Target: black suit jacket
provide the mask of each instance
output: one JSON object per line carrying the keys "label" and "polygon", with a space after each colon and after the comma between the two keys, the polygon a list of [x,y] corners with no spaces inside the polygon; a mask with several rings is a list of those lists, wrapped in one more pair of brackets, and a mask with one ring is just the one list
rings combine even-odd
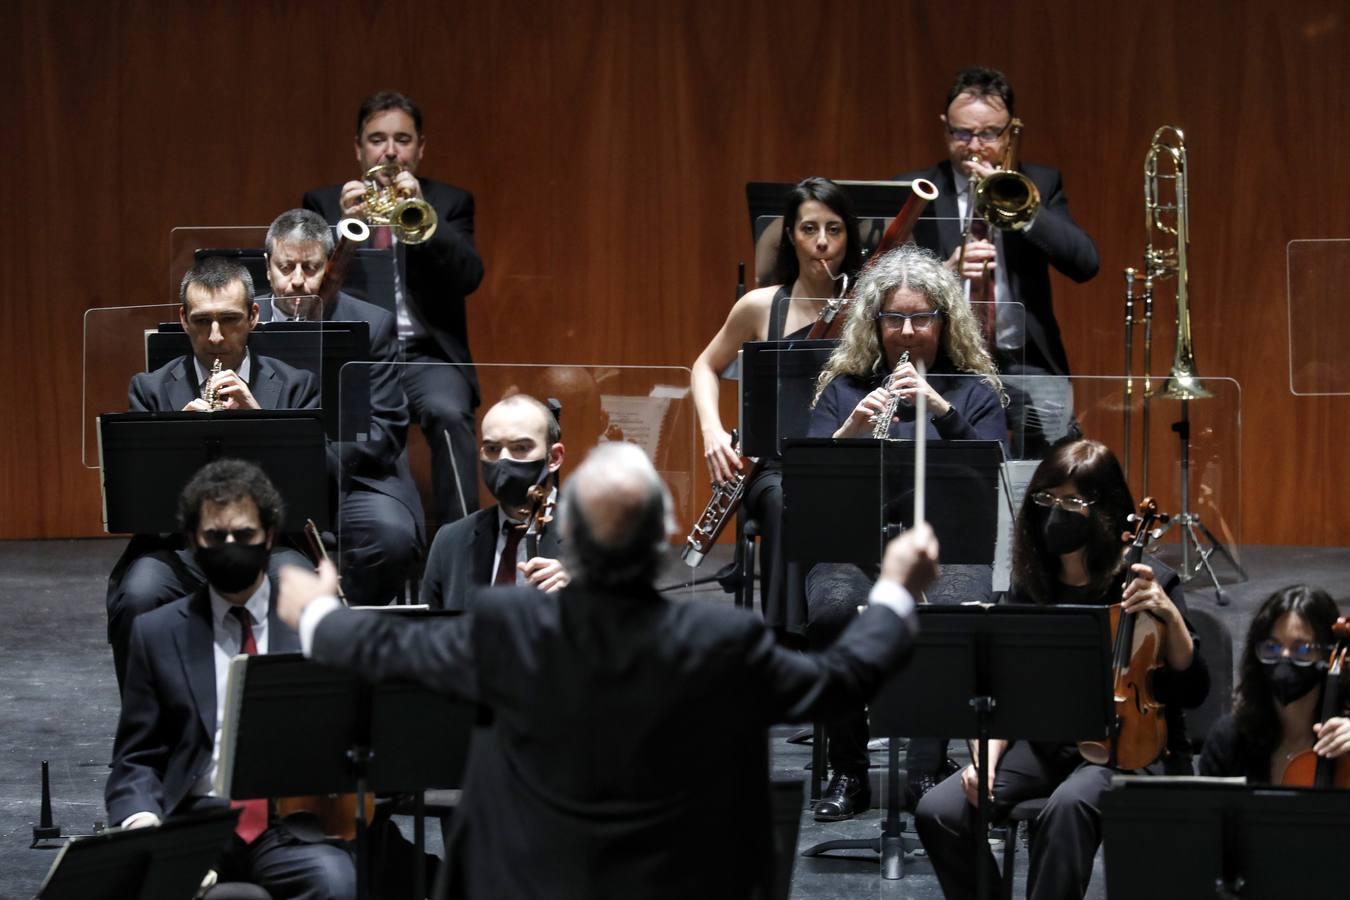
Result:
{"label": "black suit jacket", "polygon": [[[366,321],[369,325],[371,361],[386,364],[369,366],[370,418],[366,441],[345,441],[330,445],[330,463],[341,477],[341,489],[346,491],[353,481],[397,500],[409,510],[420,531],[424,512],[407,461],[406,438],[409,421],[407,401],[401,384],[395,321],[390,312],[340,291],[332,303],[325,307],[324,321]],[[273,295],[268,294],[256,297],[262,322],[272,321]],[[339,402],[335,397],[327,402]]]}
{"label": "black suit jacket", "polygon": [[[492,566],[498,531],[498,506],[494,505],[443,526],[437,531],[427,558],[419,600],[434,609],[466,610],[471,608],[470,599],[474,593],[491,584],[495,573]],[[546,528],[540,540],[539,552],[542,557],[557,559],[560,549],[557,524]]]}
{"label": "black suit jacket", "polygon": [[594,591],[576,582],[554,595],[518,587],[487,590],[471,612],[450,621],[406,622],[340,609],[321,621],[312,651],[315,660],[363,672],[376,680],[406,678],[490,707],[495,724],[474,736],[460,807],[446,848],[456,897],[545,897],[742,898],[764,883],[771,855],[767,725],[777,721],[804,721],[866,699],[909,652],[913,623],[885,608],[869,608],[822,654],[802,654],[783,649],[756,616],[718,604],[670,601],[646,586],[626,593]]}
{"label": "black suit jacket", "polygon": [[[1024,363],[1059,374],[1069,374],[1068,360],[1053,311],[1049,265],[1080,284],[1092,278],[1098,272],[1099,260],[1095,243],[1071,218],[1059,170],[1047,166],[1025,165],[1020,168],[1039,189],[1042,206],[1029,232],[1007,230],[1003,235],[1004,262],[1012,299],[1025,305],[1027,339]],[[930,203],[913,230],[913,240],[920,246],[934,251],[945,261],[960,245],[961,232],[955,180],[950,161],[945,161],[930,169],[900,176],[900,181],[926,177],[939,188],[939,197]]]}
{"label": "black suit jacket", "polygon": [[[469,351],[465,298],[479,286],[483,277],[483,265],[474,244],[474,200],[472,194],[452,185],[419,177],[424,199],[434,208],[439,218],[438,228],[430,239],[419,245],[404,245],[406,271],[403,276],[410,312],[431,336],[448,362],[464,364],[473,362]],[[302,207],[320,213],[332,225],[342,218],[339,183],[307,192],[302,199]],[[476,379],[471,368],[467,373],[477,395]]]}
{"label": "black suit jacket", "polygon": [[[208,590],[204,587],[193,594],[137,618],[132,628],[125,689],[114,745],[112,768],[104,791],[110,824],[116,825],[135,812],[148,811],[164,817],[193,808],[199,801],[188,793],[210,764],[215,732],[216,696],[212,621]],[[272,608],[268,616],[268,653],[297,652],[300,648],[298,635],[280,621]]]}
{"label": "black suit jacket", "polygon": [[[290,366],[276,359],[251,353],[249,388],[262,409],[301,409],[318,408],[320,392],[317,381],[311,373]],[[133,376],[129,389],[129,409],[134,412],[155,411],[177,411],[201,396],[192,357],[186,355],[168,363],[154,371]]]}

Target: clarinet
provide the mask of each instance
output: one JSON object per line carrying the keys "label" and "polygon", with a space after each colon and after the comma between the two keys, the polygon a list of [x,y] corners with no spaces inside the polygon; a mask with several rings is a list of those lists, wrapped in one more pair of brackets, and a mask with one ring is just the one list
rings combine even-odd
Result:
{"label": "clarinet", "polygon": [[215,379],[222,371],[222,365],[218,356],[214,362],[202,391],[202,398],[207,404],[210,411],[217,411],[224,408],[224,402],[218,398],[218,390],[214,383]]}
{"label": "clarinet", "polygon": [[[899,395],[891,394],[883,411],[872,416],[870,420],[873,424],[872,437],[879,439],[883,439],[888,437],[891,425],[897,411],[900,400]],[[889,390],[894,381],[897,371],[909,362],[910,356],[909,351],[903,351],[892,373],[887,376],[883,383],[883,387]]]}

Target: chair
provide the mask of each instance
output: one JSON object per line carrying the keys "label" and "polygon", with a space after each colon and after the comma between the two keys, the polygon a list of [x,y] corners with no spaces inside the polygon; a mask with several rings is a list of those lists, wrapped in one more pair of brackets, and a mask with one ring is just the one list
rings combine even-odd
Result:
{"label": "chair", "polygon": [[1192,606],[1188,611],[1188,618],[1195,629],[1199,644],[1210,673],[1211,684],[1209,693],[1200,706],[1186,712],[1187,729],[1193,747],[1198,751],[1214,724],[1231,710],[1233,686],[1233,635],[1224,622],[1207,609]]}
{"label": "chair", "polygon": [[1004,832],[1002,894],[1003,900],[1013,900],[1013,874],[1015,870],[1015,859],[1020,827],[1022,823],[1026,824],[1026,838],[1029,842],[1033,838],[1036,821],[1048,802],[1048,798],[1036,798],[1019,803],[1010,811],[1002,828]]}

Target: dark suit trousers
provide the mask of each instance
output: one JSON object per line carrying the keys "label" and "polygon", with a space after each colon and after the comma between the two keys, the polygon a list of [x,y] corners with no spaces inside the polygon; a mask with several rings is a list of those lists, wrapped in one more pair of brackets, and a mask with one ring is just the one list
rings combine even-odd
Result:
{"label": "dark suit trousers", "polygon": [[761,470],[746,490],[746,510],[757,524],[760,536],[759,566],[762,613],[766,624],[778,632],[803,632],[806,620],[803,579],[799,564],[787,562],[784,557],[782,543],[783,496],[781,467],[769,466]]}
{"label": "dark suit trousers", "polygon": [[419,423],[431,450],[435,508],[434,515],[437,526],[456,520],[478,509],[477,439],[474,412],[474,392],[463,367],[446,364],[438,348],[423,341],[413,341],[404,347],[403,360],[414,365],[404,366],[402,379],[411,414]]}
{"label": "dark suit trousers", "polygon": [[[1036,822],[1030,849],[1027,900],[1082,900],[1091,879],[1094,857],[1101,838],[1100,798],[1106,790],[1114,770],[1085,763],[1071,747],[1051,752],[1022,741],[1011,745],[1000,760],[995,778],[993,814],[996,820],[1021,801],[1049,796],[1049,803]],[[945,897],[951,900],[976,898],[975,852],[985,855],[991,876],[991,898],[999,896],[999,876],[985,836],[974,835],[975,808],[967,801],[958,773],[922,797],[916,812],[916,828],[935,869]]]}
{"label": "dark suit trousers", "polygon": [[356,897],[356,876],[352,856],[346,849],[327,843],[306,843],[294,837],[282,827],[270,827],[253,844],[245,846],[238,838],[232,838],[231,848],[219,863],[220,880],[252,883],[264,887],[275,900],[351,900]]}
{"label": "dark suit trousers", "polygon": [[422,548],[416,524],[406,506],[394,498],[357,483],[342,495],[339,516],[339,561],[345,594],[352,605],[384,605],[400,596]]}
{"label": "dark suit trousers", "polygon": [[[197,591],[205,582],[205,576],[196,562],[192,550],[182,549],[156,551],[134,560],[107,595],[108,631],[120,691],[124,683],[132,624],[136,616],[153,610]],[[313,563],[292,548],[273,548],[268,567],[269,574],[275,582],[282,565],[295,565],[312,569]]]}

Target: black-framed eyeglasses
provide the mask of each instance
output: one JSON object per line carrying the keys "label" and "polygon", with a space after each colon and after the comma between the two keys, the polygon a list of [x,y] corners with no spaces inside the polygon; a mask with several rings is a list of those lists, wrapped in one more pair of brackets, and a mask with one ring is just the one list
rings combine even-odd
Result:
{"label": "black-framed eyeglasses", "polygon": [[1070,512],[1083,512],[1096,502],[1076,495],[1071,495],[1063,497],[1057,497],[1046,490],[1031,494],[1031,499],[1036,505],[1047,508],[1059,507]]}
{"label": "black-framed eyeglasses", "polygon": [[1289,659],[1294,665],[1302,667],[1310,666],[1322,659],[1325,646],[1310,642],[1298,642],[1287,646],[1272,637],[1257,644],[1255,651],[1259,661],[1268,665],[1274,665],[1282,660],[1287,649]]}
{"label": "black-framed eyeglasses", "polygon": [[902,330],[905,322],[909,322],[914,331],[925,331],[940,321],[942,314],[940,310],[910,314],[883,311],[876,314],[877,321],[884,327]]}
{"label": "black-framed eyeglasses", "polygon": [[955,140],[962,143],[968,143],[977,138],[984,143],[991,143],[999,139],[1011,127],[1011,120],[1000,128],[988,128],[976,131],[970,129],[946,127],[948,134]]}

